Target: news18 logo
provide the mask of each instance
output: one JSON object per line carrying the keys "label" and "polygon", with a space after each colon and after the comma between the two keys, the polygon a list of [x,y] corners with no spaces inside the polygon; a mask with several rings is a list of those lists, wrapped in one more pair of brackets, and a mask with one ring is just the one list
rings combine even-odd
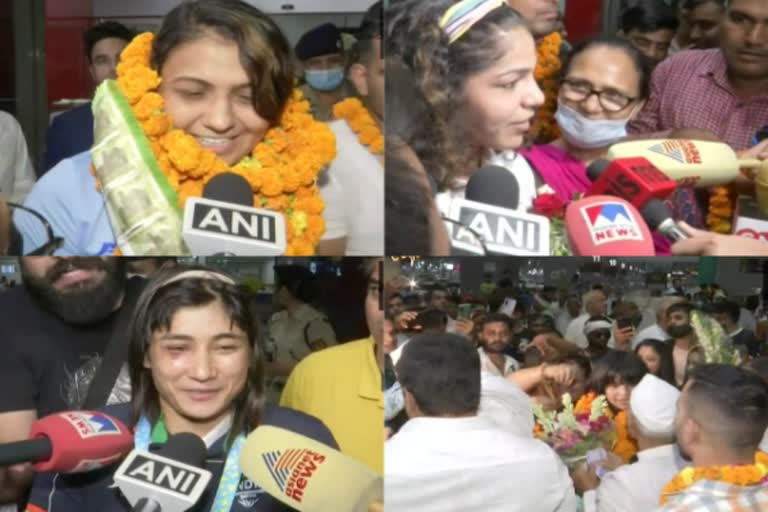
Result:
{"label": "news18 logo", "polygon": [[325,456],[311,450],[303,449],[291,449],[283,451],[273,451],[262,454],[263,459],[270,473],[282,492],[297,503],[301,503],[306,489],[311,479],[320,465],[325,461]]}

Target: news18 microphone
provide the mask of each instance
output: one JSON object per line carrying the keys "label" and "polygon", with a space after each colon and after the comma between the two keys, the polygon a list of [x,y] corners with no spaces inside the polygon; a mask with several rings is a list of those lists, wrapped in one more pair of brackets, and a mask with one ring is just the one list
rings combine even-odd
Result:
{"label": "news18 microphone", "polygon": [[120,421],[104,413],[88,411],[71,411],[53,414],[36,421],[32,426],[29,440],[0,445],[0,466],[12,465],[23,462],[32,462],[35,470],[39,472],[50,472],[73,473],[90,471],[112,464],[131,451],[134,443],[131,431]]}
{"label": "news18 microphone", "polygon": [[565,220],[566,231],[573,253],[578,256],[655,256],[654,244],[650,231],[643,221],[638,211],[629,203],[622,199],[610,196],[593,196],[569,203],[566,209]]}
{"label": "news18 microphone", "polygon": [[699,187],[709,187],[730,183],[739,175],[742,168],[758,169],[763,165],[760,160],[740,160],[736,153],[726,144],[722,143],[675,139],[624,142],[614,145],[609,149],[606,159],[611,160],[641,157],[648,160],[667,176],[682,186]]}
{"label": "news18 microphone", "polygon": [[260,426],[246,438],[240,458],[240,466],[243,473],[270,495],[300,512],[365,512],[379,509],[383,498],[383,479],[365,465],[328,446],[302,435],[283,429],[271,426]]}
{"label": "news18 microphone", "polygon": [[202,255],[228,254],[247,256],[273,256],[282,255],[286,249],[286,231],[285,218],[281,213],[253,207],[253,193],[250,185],[242,176],[232,173],[223,173],[212,178],[205,187],[202,198],[192,197],[187,199],[184,212],[183,227],[183,239],[193,254]]}
{"label": "news18 microphone", "polygon": [[184,512],[196,504],[207,487],[212,475],[209,471],[202,469],[205,463],[207,452],[205,444],[199,437],[191,433],[180,433],[171,436],[163,447],[156,453],[134,449],[122,463],[114,475],[115,483],[131,505],[133,511],[152,512]]}
{"label": "news18 microphone", "polygon": [[668,177],[645,158],[620,158],[612,161],[602,160],[595,161],[587,169],[587,175],[593,184],[586,196],[601,195],[610,195],[625,199],[631,203],[635,208],[640,209],[652,199],[666,199],[678,186],[676,182]]}
{"label": "news18 microphone", "polygon": [[[447,216],[480,237],[491,254],[512,255],[533,255],[546,256],[550,255],[550,224],[547,218],[517,210],[520,190],[516,179],[507,169],[497,166],[485,166],[474,173],[467,184],[466,199],[452,199]],[[470,251],[477,246],[476,238],[467,230],[461,227],[455,228],[449,224],[448,229],[451,236],[451,243],[454,248]]]}

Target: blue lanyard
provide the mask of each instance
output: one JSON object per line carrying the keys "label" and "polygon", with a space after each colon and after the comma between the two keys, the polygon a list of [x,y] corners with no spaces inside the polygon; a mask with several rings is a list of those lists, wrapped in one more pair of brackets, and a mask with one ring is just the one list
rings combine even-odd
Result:
{"label": "blue lanyard", "polygon": [[[240,481],[241,475],[239,464],[239,460],[243,442],[245,441],[245,437],[242,433],[237,436],[228,454],[211,511],[212,512],[229,512]],[[143,415],[137,424],[135,435],[135,448],[148,451],[152,433],[152,428],[147,418]]]}

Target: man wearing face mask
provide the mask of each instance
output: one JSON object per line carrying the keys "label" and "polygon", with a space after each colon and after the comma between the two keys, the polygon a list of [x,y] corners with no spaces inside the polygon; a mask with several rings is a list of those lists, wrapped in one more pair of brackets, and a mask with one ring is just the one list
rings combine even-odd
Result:
{"label": "man wearing face mask", "polygon": [[344,71],[346,58],[344,51],[341,33],[337,27],[331,23],[326,23],[306,32],[300,39],[295,48],[295,53],[301,64],[305,83],[301,88],[306,99],[310,102],[312,114],[319,121],[333,121],[333,105],[347,97],[351,96],[351,91],[345,79]]}

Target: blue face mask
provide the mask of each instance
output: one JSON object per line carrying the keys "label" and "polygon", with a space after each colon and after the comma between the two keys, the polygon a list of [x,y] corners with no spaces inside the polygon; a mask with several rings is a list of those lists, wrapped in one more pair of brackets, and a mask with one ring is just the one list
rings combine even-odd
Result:
{"label": "blue face mask", "polygon": [[318,70],[306,70],[304,74],[305,80],[313,89],[324,92],[332,91],[338,88],[344,79],[343,68],[330,68],[332,69]]}
{"label": "blue face mask", "polygon": [[627,136],[627,125],[630,119],[610,120],[605,119],[599,120],[587,118],[573,109],[559,102],[555,118],[563,136],[569,143],[580,148],[593,149],[610,146]]}

